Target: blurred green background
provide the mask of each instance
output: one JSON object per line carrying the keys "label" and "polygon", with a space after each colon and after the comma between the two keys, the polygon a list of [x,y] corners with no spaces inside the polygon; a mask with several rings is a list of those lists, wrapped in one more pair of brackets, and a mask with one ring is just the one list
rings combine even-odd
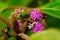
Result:
{"label": "blurred green background", "polygon": [[[32,38],[33,40],[38,40],[39,39],[39,40],[60,40],[59,38],[60,38],[60,34],[59,33],[60,33],[60,5],[59,4],[60,4],[60,0],[0,0],[0,15],[3,16],[4,18],[7,19],[7,21],[9,21],[9,18],[8,18],[14,10],[14,9],[8,9],[9,7],[13,6],[16,7],[16,6],[22,7],[23,8],[23,7],[26,7],[27,8],[28,7],[28,8],[39,8],[40,9],[40,8],[51,8],[51,9],[57,8],[55,9],[55,10],[50,10],[50,9],[49,10],[47,9],[47,10],[42,10],[42,12],[45,12],[47,14],[46,22],[48,26],[48,30],[46,31],[41,32],[41,34],[38,34],[42,36],[37,37],[37,39],[35,39],[35,37],[34,36],[32,36]],[[1,39],[0,40],[3,40],[4,36],[3,33],[1,31],[2,30],[6,28],[6,25],[0,20],[0,37]],[[33,35],[36,35],[32,33],[29,29],[26,33],[27,34],[30,36],[33,34]],[[7,40],[15,40],[15,38],[14,37],[12,37]],[[54,35],[52,36],[52,39],[50,38],[50,34],[52,34],[53,33]],[[51,30],[51,32],[49,33],[49,30]],[[47,32],[47,34],[44,34],[45,32]],[[47,36],[47,38],[44,38],[45,36]],[[57,39],[53,39],[57,37]],[[47,5],[47,6],[44,6],[44,5]],[[55,37],[55,35],[58,35]],[[40,37],[42,37],[41,39]],[[55,30],[58,29],[58,30]],[[38,33],[36,34],[37,35]],[[55,5],[55,4],[57,4]],[[50,29],[50,28],[52,28]],[[54,29],[52,30],[52,29]],[[55,32],[55,31],[57,31]],[[51,4],[50,4],[51,3]],[[6,8],[7,8],[7,9]],[[56,9],[57,9],[57,10]],[[10,33],[10,32],[9,32]],[[48,35],[47,35],[48,34]],[[40,39],[39,38],[40,38]],[[48,39],[49,38],[49,39]]]}

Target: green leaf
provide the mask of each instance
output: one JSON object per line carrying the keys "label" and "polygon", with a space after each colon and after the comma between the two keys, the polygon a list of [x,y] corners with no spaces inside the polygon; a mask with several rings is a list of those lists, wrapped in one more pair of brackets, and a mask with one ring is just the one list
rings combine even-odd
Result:
{"label": "green leaf", "polygon": [[42,0],[43,5],[44,5],[50,1],[48,0]]}
{"label": "green leaf", "polygon": [[12,34],[14,31],[10,29],[8,30],[8,34]]}
{"label": "green leaf", "polygon": [[0,14],[0,15],[7,19],[8,20],[10,15],[12,14],[13,10],[12,9],[8,9],[4,11]]}
{"label": "green leaf", "polygon": [[0,35],[2,35],[2,32],[0,30]]}
{"label": "green leaf", "polygon": [[16,40],[15,37],[11,37],[7,40]]}
{"label": "green leaf", "polygon": [[48,28],[56,28],[60,29],[60,19],[56,18],[52,16],[49,16],[48,14],[46,21],[46,22],[48,26]]}
{"label": "green leaf", "polygon": [[34,34],[36,33],[32,32],[32,30],[27,29],[25,33],[26,34],[29,36],[33,35]]}
{"label": "green leaf", "polygon": [[4,40],[4,36],[0,36],[0,40]]}
{"label": "green leaf", "polygon": [[60,40],[60,30],[51,28],[52,29],[48,29],[41,32],[39,32],[35,34],[34,34],[31,36],[32,40]]}
{"label": "green leaf", "polygon": [[0,30],[2,27],[2,30],[6,28],[6,26],[1,20],[0,23],[0,28],[1,26]]}
{"label": "green leaf", "polygon": [[22,13],[22,17],[25,19],[29,18],[29,14],[28,13],[30,12],[25,11]]}
{"label": "green leaf", "polygon": [[41,8],[40,7],[41,10],[40,11],[52,16],[56,17],[60,19],[60,2],[52,2],[54,3],[49,3],[44,6]]}
{"label": "green leaf", "polygon": [[[14,10],[8,9],[10,10],[5,10],[4,12],[0,13],[0,15],[4,17],[7,21],[9,21],[9,17],[13,11]],[[4,29],[7,27],[6,24],[4,24],[0,19],[0,26]]]}

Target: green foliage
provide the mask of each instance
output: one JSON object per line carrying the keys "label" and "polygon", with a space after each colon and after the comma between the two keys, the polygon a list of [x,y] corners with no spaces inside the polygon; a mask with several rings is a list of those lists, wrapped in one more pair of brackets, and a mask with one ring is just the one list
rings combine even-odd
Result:
{"label": "green foliage", "polygon": [[0,40],[4,40],[4,36],[0,36]]}
{"label": "green foliage", "polygon": [[29,36],[33,35],[34,34],[31,30],[27,29],[25,33],[26,34]]}
{"label": "green foliage", "polygon": [[41,31],[43,32],[39,32],[35,34],[34,34],[31,36],[32,40],[60,40],[59,36],[60,38],[60,30],[56,29],[48,29],[46,30]]}
{"label": "green foliage", "polygon": [[[49,2],[49,0],[42,0],[43,6],[40,9],[41,12],[44,12],[45,14],[48,14],[48,16],[46,20],[48,26],[48,28],[50,27],[53,27],[53,28],[59,28],[60,29],[60,0],[53,0],[53,2],[52,3],[48,3]],[[13,9],[6,9],[7,8],[7,6],[22,6],[22,7],[27,7],[28,6],[29,7],[30,6],[30,7],[35,7],[34,5],[36,5],[36,7],[41,5],[39,5],[39,0],[34,1],[34,0],[7,0],[8,1],[0,0],[0,15],[3,16],[4,18],[7,19],[7,21],[9,21],[9,18],[8,18],[11,14],[13,12]],[[31,36],[32,40],[60,40],[59,36],[60,37],[60,31],[56,30],[56,29],[49,29],[35,34],[35,33],[32,33],[31,30],[28,30],[25,32],[27,35]],[[3,40],[4,38],[3,34],[1,30],[5,29],[7,27],[2,21],[0,21],[0,40]],[[23,18],[28,18],[29,17],[28,12],[25,11],[25,12],[22,14]],[[8,34],[11,34],[13,32],[12,30],[8,30]],[[8,40],[15,40],[15,38],[14,37],[9,38]],[[31,5],[28,4],[33,3]],[[4,1],[4,2],[3,1]],[[47,4],[46,3],[47,3]],[[5,9],[6,9],[6,10]],[[32,35],[32,36],[31,35]]]}
{"label": "green foliage", "polygon": [[59,2],[55,2],[46,4],[46,5],[41,8],[40,8],[42,12],[43,12],[49,15],[56,17],[60,19],[60,0]]}
{"label": "green foliage", "polygon": [[56,28],[60,29],[60,19],[56,18],[52,16],[49,16],[49,14],[46,20],[46,22],[48,26],[48,28]]}
{"label": "green foliage", "polygon": [[10,29],[8,30],[8,34],[12,34],[14,31]]}
{"label": "green foliage", "polygon": [[2,35],[2,32],[0,30],[0,35]]}
{"label": "green foliage", "polygon": [[49,1],[50,0],[42,0],[43,5],[47,4]]}
{"label": "green foliage", "polygon": [[2,30],[6,28],[6,26],[1,20],[0,22],[0,29]]}
{"label": "green foliage", "polygon": [[26,11],[25,10],[22,14],[22,17],[25,19],[29,18],[29,13]]}
{"label": "green foliage", "polygon": [[4,17],[4,18],[8,20],[10,15],[12,14],[13,10],[11,9],[7,9],[3,11],[0,15]]}
{"label": "green foliage", "polygon": [[[6,10],[0,14],[2,16],[8,21],[9,21],[9,17],[11,14],[13,10]],[[0,26],[4,29],[7,27],[6,24],[4,24],[0,19]]]}
{"label": "green foliage", "polygon": [[10,37],[8,40],[16,40],[14,37]]}

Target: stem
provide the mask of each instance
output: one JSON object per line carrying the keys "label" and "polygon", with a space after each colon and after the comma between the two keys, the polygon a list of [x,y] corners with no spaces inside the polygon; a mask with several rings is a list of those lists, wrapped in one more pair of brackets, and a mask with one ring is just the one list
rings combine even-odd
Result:
{"label": "stem", "polygon": [[15,37],[18,35],[16,32],[13,32],[9,35]]}
{"label": "stem", "polygon": [[6,24],[8,26],[10,26],[10,24],[6,19],[1,16],[0,15],[0,20]]}
{"label": "stem", "polygon": [[2,30],[4,37],[4,39],[2,40],[7,40],[8,38],[8,36],[5,31],[6,30]]}
{"label": "stem", "polygon": [[17,34],[18,32],[17,24],[18,26],[17,22],[17,18],[16,20],[15,15],[12,15],[10,20],[10,22],[11,20],[10,25],[11,23],[10,28],[16,32]]}
{"label": "stem", "polygon": [[29,11],[33,9],[39,9],[37,8],[30,8],[26,7],[16,6],[8,6],[8,7],[3,10],[3,11],[9,9],[17,9],[24,8],[24,10]]}
{"label": "stem", "polygon": [[25,32],[28,21],[32,23],[33,21],[33,19],[32,21],[30,17],[27,19],[23,19],[21,20],[25,20],[25,21],[21,28],[21,32]]}
{"label": "stem", "polygon": [[18,9],[23,8],[28,11],[34,8],[23,7],[19,6],[9,6],[5,9]]}
{"label": "stem", "polygon": [[45,30],[46,29],[48,28],[48,27],[46,23],[45,19],[42,19],[43,25]]}
{"label": "stem", "polygon": [[26,21],[25,21],[21,28],[21,32],[23,32],[24,33],[26,29],[26,27],[28,22]]}
{"label": "stem", "polygon": [[27,20],[31,22],[34,22],[31,18],[30,16]]}
{"label": "stem", "polygon": [[21,33],[20,37],[21,37],[26,40],[31,40],[31,38],[27,35],[23,33]]}
{"label": "stem", "polygon": [[34,22],[30,17],[27,19],[23,19],[30,22],[32,22],[30,23]]}

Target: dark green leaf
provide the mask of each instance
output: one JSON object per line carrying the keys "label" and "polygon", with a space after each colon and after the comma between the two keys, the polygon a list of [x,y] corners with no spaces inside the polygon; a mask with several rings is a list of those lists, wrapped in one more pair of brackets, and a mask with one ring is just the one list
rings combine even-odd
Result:
{"label": "dark green leaf", "polygon": [[48,14],[46,21],[46,22],[48,26],[48,28],[56,28],[60,29],[60,19],[56,18],[52,16],[49,16]]}

